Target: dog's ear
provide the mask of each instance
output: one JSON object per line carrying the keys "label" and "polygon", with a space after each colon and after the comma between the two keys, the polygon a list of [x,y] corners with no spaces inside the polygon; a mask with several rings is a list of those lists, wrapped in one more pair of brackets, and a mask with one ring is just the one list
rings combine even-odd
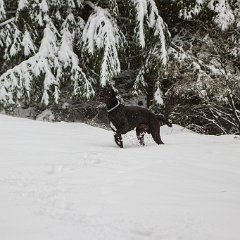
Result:
{"label": "dog's ear", "polygon": [[111,88],[111,94],[115,95],[115,90],[114,92],[113,88]]}
{"label": "dog's ear", "polygon": [[117,96],[117,95],[113,88],[111,88],[111,95],[115,97]]}

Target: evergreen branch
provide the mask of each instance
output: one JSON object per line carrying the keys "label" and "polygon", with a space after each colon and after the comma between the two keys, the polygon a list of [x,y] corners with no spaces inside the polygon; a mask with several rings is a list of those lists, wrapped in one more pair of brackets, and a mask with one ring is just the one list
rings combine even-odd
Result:
{"label": "evergreen branch", "polygon": [[84,3],[91,7],[91,8],[95,10],[95,6],[96,7],[91,1],[85,1]]}
{"label": "evergreen branch", "polygon": [[15,21],[15,17],[13,17],[1,23],[0,24],[0,28],[1,28],[10,23]]}

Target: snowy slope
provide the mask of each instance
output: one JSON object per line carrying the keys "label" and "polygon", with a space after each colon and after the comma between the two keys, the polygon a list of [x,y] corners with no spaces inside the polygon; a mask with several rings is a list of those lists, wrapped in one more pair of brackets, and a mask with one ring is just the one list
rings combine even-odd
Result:
{"label": "snowy slope", "polygon": [[0,115],[0,240],[139,240],[143,239],[158,240],[239,240],[240,232],[240,139],[233,136],[202,136],[187,131],[178,126],[172,128],[162,127],[162,139],[167,144],[158,146],[148,138],[146,147],[138,146],[133,133],[125,137],[126,148],[120,149],[114,145],[112,132],[78,123],[48,123],[15,118]]}

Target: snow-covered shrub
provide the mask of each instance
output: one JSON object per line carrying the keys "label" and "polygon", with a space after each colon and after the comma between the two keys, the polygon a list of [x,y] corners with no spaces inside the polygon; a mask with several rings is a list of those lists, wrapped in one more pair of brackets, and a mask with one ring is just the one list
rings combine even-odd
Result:
{"label": "snow-covered shrub", "polygon": [[172,107],[172,117],[179,123],[199,132],[206,133],[216,133],[220,134],[231,133],[240,133],[240,123],[239,119],[240,113],[240,98],[239,57],[231,54],[233,48],[235,49],[239,47],[239,43],[235,36],[227,32],[222,33],[220,30],[203,28],[200,24],[199,28],[194,31],[191,28],[183,30],[174,36],[171,48],[169,48],[169,54],[170,58],[166,78],[172,79],[173,83],[165,96]]}
{"label": "snow-covered shrub", "polygon": [[212,14],[208,16],[220,29],[224,31],[228,29],[234,24],[238,25],[238,27],[240,23],[239,12],[240,8],[240,4],[238,0],[193,0],[189,1],[181,0],[170,0],[175,4],[173,5],[178,11],[179,17],[184,19],[186,20],[190,20],[199,15],[205,12],[209,12]]}

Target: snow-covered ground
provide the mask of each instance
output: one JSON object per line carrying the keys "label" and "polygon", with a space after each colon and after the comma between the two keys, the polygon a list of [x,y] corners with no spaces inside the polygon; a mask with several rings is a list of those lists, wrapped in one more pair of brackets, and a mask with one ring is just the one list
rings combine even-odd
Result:
{"label": "snow-covered ground", "polygon": [[240,240],[240,139],[233,136],[203,136],[189,132],[176,125],[172,128],[162,127],[162,138],[166,145],[158,146],[148,138],[146,147],[139,147],[133,133],[124,138],[125,148],[120,150],[113,141],[112,132],[78,123],[49,123],[16,118],[0,115],[0,240],[140,240],[144,239],[157,240]]}

